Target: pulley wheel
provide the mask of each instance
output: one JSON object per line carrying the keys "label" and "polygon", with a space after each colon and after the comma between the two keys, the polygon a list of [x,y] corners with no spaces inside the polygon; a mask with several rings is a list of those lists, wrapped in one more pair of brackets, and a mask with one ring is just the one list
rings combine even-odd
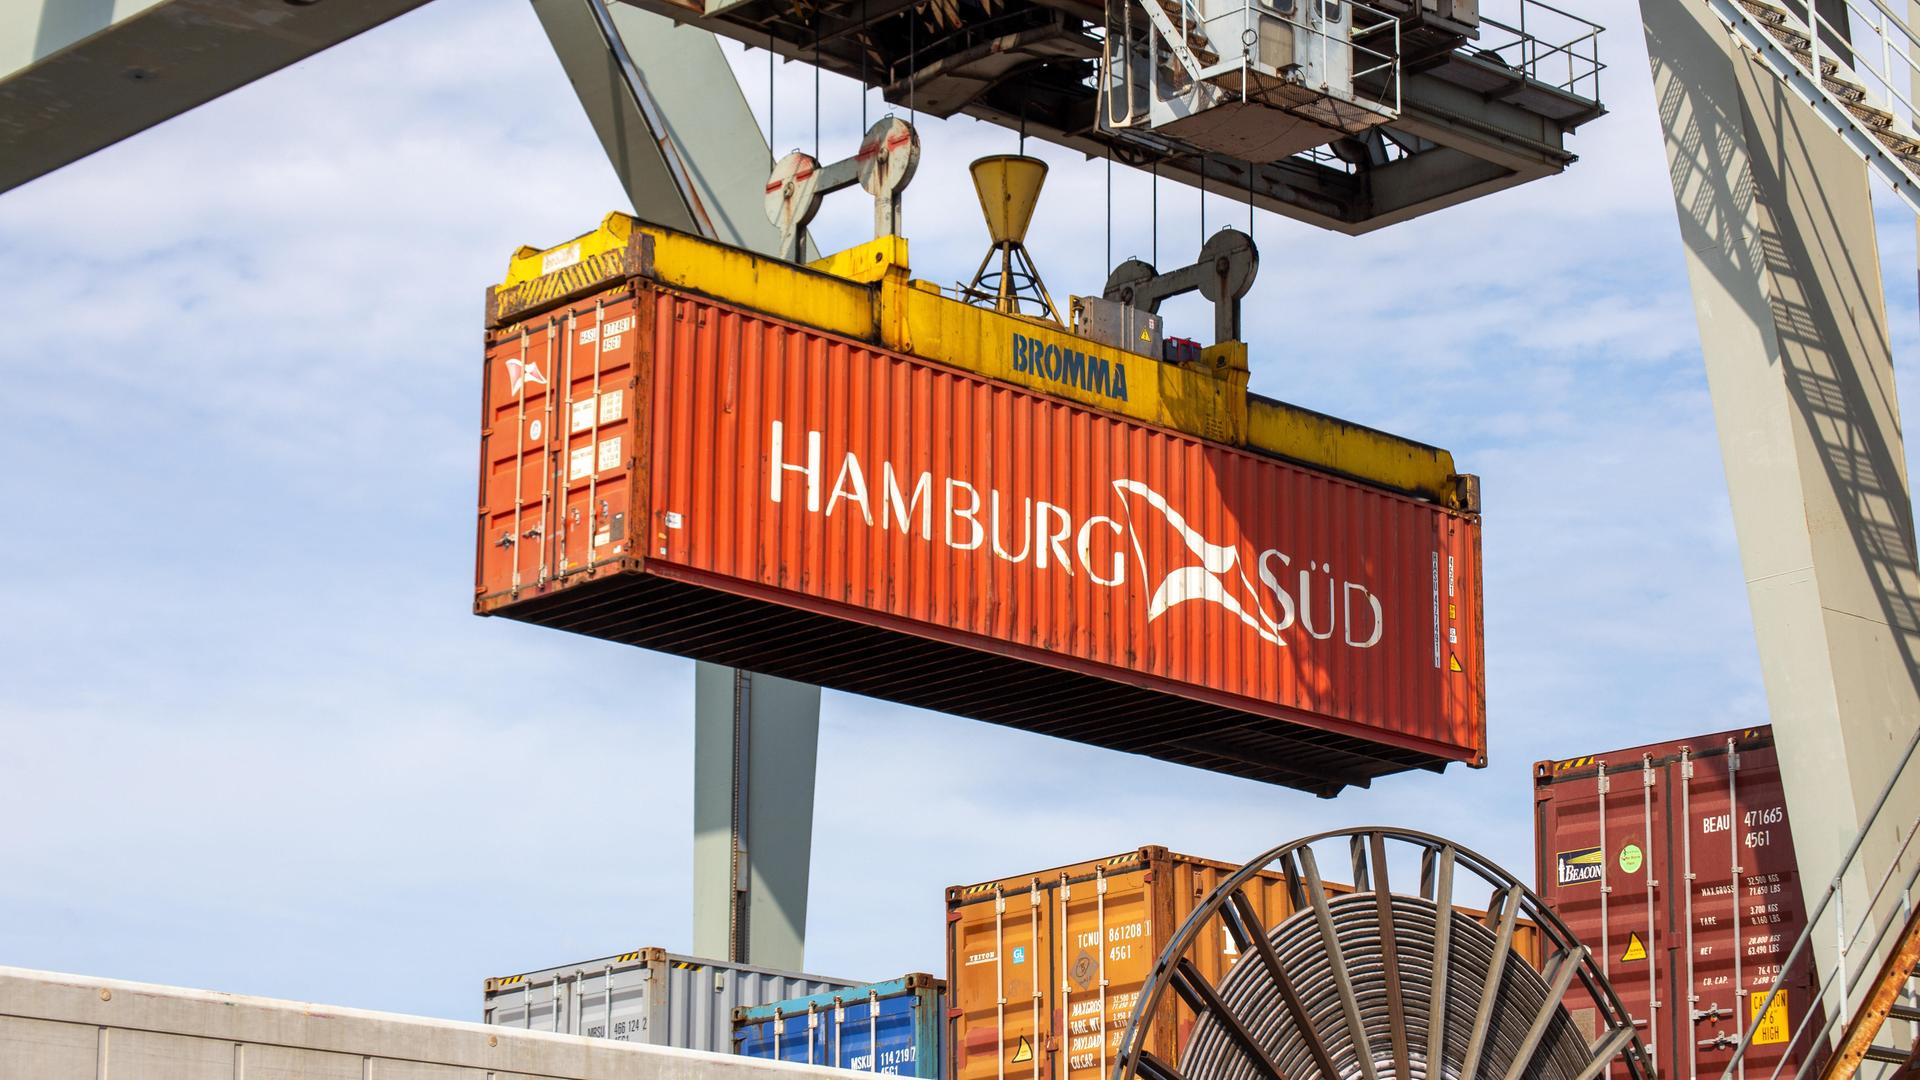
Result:
{"label": "pulley wheel", "polygon": [[872,125],[862,140],[857,156],[859,183],[863,190],[877,199],[890,198],[910,183],[917,166],[920,149],[917,133],[910,123],[889,115]]}
{"label": "pulley wheel", "polygon": [[1258,251],[1251,237],[1235,229],[1227,228],[1216,233],[1202,245],[1197,263],[1202,269],[1199,291],[1207,300],[1217,303],[1242,297],[1249,290],[1258,270]]}
{"label": "pulley wheel", "polygon": [[795,150],[780,159],[774,166],[766,185],[765,208],[770,221],[784,233],[797,232],[806,226],[817,204],[816,196],[820,175],[819,163],[811,155]]}

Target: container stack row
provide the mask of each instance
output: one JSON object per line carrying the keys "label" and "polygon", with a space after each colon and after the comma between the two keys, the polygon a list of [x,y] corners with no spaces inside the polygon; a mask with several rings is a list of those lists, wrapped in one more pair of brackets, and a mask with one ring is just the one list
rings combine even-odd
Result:
{"label": "container stack row", "polygon": [[[490,1023],[933,1080],[1103,1080],[1118,1050],[1139,992],[1168,939],[1214,887],[1237,869],[1237,864],[1150,847],[947,890],[947,981],[923,973],[874,982],[770,970],[651,949],[487,981],[484,1019]],[[1263,922],[1271,927],[1293,914],[1293,902],[1280,875],[1266,875],[1250,896]],[[1177,1065],[1176,1031],[1184,1031],[1193,1017],[1166,1015],[1149,1037],[1148,1049]],[[1219,981],[1240,957],[1223,925],[1213,932],[1221,947],[1201,960],[1209,980]],[[1536,967],[1541,961],[1537,929],[1522,925],[1514,949]],[[1333,894],[1351,891],[1351,886],[1327,884]]]}

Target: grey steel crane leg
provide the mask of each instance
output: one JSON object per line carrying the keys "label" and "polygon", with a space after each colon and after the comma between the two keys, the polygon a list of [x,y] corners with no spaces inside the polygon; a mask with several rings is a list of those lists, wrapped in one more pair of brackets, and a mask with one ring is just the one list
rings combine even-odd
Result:
{"label": "grey steel crane leg", "polygon": [[[1642,0],[1641,10],[1719,438],[1803,883],[1816,890],[1830,879],[1920,719],[1920,575],[1866,165],[1757,61],[1736,50],[1705,5],[1687,0]],[[1885,868],[1893,858],[1896,831],[1920,812],[1920,776],[1902,784],[1862,851],[1866,867]],[[1833,953],[1831,933],[1815,938],[1825,953]],[[1832,970],[1833,956],[1820,955],[1821,970]]]}
{"label": "grey steel crane leg", "polygon": [[[600,0],[530,0],[638,216],[651,221],[771,255],[779,251],[780,235],[764,211],[764,185],[771,163],[764,137],[716,40],[710,33],[622,3],[601,4]],[[695,705],[694,951],[701,955],[793,971],[803,968],[820,698],[820,688],[701,662],[697,667]]]}

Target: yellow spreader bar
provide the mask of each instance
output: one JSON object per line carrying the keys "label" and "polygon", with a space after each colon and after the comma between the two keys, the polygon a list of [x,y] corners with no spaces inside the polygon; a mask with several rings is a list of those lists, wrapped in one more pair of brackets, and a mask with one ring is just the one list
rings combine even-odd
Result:
{"label": "yellow spreader bar", "polygon": [[1289,460],[1470,513],[1479,511],[1477,478],[1457,474],[1449,452],[1248,392],[1247,346],[1230,341],[1205,349],[1194,363],[1169,363],[1082,338],[1053,323],[970,305],[943,294],[935,284],[910,278],[906,238],[887,236],[801,266],[639,221],[613,212],[595,230],[550,249],[523,247],[513,254],[506,279],[489,292],[489,320],[496,328],[625,276],[639,276],[798,324],[930,360],[1200,438]]}

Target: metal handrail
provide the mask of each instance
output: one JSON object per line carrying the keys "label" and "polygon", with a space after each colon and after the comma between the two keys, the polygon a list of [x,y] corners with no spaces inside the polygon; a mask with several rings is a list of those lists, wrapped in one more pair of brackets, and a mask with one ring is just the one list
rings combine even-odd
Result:
{"label": "metal handrail", "polygon": [[[1920,729],[1916,729],[1906,748],[1815,907],[1804,928],[1779,969],[1755,1015],[1764,1016],[1785,985],[1788,975],[1808,946],[1829,905],[1839,899],[1841,907],[1839,934],[1841,956],[1858,943],[1858,935],[1872,918],[1873,909],[1898,863],[1894,862],[1869,901],[1853,940],[1845,935],[1843,883],[1880,818],[1920,745]],[[1749,1024],[1722,1073],[1722,1080],[1730,1080],[1736,1070],[1744,1070],[1745,1057],[1760,1026]],[[1843,989],[1841,1001],[1821,1027],[1822,1034],[1830,1032],[1843,1015],[1851,1019],[1847,1004],[1851,997],[1850,987]],[[1808,1004],[1807,1018],[1825,997],[1826,983]],[[1885,920],[1869,949],[1876,949],[1885,932]],[[1740,926],[1739,896],[1735,896],[1736,927]],[[1809,1059],[1796,1074],[1796,1078],[1804,1074]],[[1769,1079],[1777,1080],[1779,1064]],[[1829,981],[1840,973],[1838,969],[1829,975]],[[1920,879],[1920,867],[1916,867],[1915,876]],[[1736,993],[1744,993],[1744,988],[1735,987]],[[1780,1066],[1787,1060],[1783,1053]],[[1908,889],[1915,883],[1910,877]]]}
{"label": "metal handrail", "polygon": [[[1913,81],[1920,69],[1910,54],[1920,46],[1920,36],[1882,0],[1842,0],[1841,10],[1850,26],[1843,28],[1822,14],[1810,0],[1801,11],[1793,0],[1706,0],[1715,15],[1767,64],[1778,78],[1795,90],[1915,211],[1920,211],[1920,158],[1908,151],[1920,143],[1920,113],[1913,96]],[[1861,117],[1861,111],[1880,115],[1872,120]],[[1762,8],[1766,17],[1757,16],[1748,8]],[[1880,55],[1878,69],[1872,62],[1876,52]]]}
{"label": "metal handrail", "polygon": [[[1848,946],[1856,944],[1859,933],[1864,931],[1871,917],[1872,909],[1892,879],[1893,873],[1920,831],[1920,819],[1916,819],[1914,828],[1910,829],[1899,856],[1889,867],[1868,904],[1868,913],[1861,918],[1861,922]],[[1796,1026],[1768,1080],[1776,1080],[1802,1037],[1808,1029],[1808,1025],[1802,1024]],[[1845,970],[1845,965],[1839,965],[1830,971],[1810,1000],[1808,1015],[1819,1002],[1824,1000],[1828,990]],[[1856,970],[1843,989],[1842,1004],[1850,998],[1866,968]],[[1879,947],[1892,923],[1885,920],[1867,947],[1870,953]],[[1795,1079],[1800,1080],[1816,1059],[1809,1055],[1795,1072]],[[1920,867],[1916,867],[1905,883],[1905,889],[1910,890],[1920,878]],[[1771,994],[1763,1003],[1761,1011],[1763,1015],[1772,998]],[[1822,1028],[1823,1032],[1831,1030],[1832,1023]]]}
{"label": "metal handrail", "polygon": [[[1599,57],[1598,43],[1605,26],[1541,0],[1518,0],[1517,26],[1482,12],[1480,20],[1483,29],[1489,27],[1513,36],[1514,40],[1499,45],[1471,47],[1470,55],[1490,55],[1535,82],[1597,101],[1600,95],[1600,74],[1607,66]],[[1573,25],[1571,37],[1557,44],[1546,45],[1539,36],[1540,17],[1543,13]],[[1556,82],[1545,73],[1543,64],[1557,56],[1566,56],[1566,80]],[[1581,84],[1591,81],[1591,92],[1581,91]],[[1530,11],[1535,25],[1531,30],[1528,25]],[[1509,50],[1517,54],[1512,59],[1508,57]]]}
{"label": "metal handrail", "polygon": [[[1121,0],[1120,35],[1115,34],[1114,4],[1107,5],[1100,59],[1095,72],[1100,120],[1109,131],[1131,128],[1140,119],[1133,105],[1136,89],[1132,58],[1127,55],[1134,47],[1134,8],[1137,4],[1146,19],[1147,68],[1150,94],[1161,94],[1161,51],[1164,47],[1192,83],[1218,82],[1239,68],[1241,101],[1256,97],[1247,75],[1256,63],[1253,48],[1257,41],[1256,19],[1277,21],[1312,34],[1321,52],[1320,69],[1325,72],[1333,44],[1323,27],[1307,17],[1259,10],[1251,0],[1241,0],[1241,50],[1236,57],[1225,50],[1226,41],[1215,38],[1222,17],[1232,17],[1232,10],[1203,19],[1191,0],[1176,0],[1180,16],[1177,22],[1153,0]],[[1355,81],[1384,74],[1391,86],[1381,88],[1380,97],[1356,94],[1356,102],[1398,115],[1401,104],[1400,23],[1384,12],[1353,0],[1338,0],[1357,17],[1364,12],[1376,20],[1363,28],[1350,29],[1343,44],[1355,56],[1348,78]],[[1220,58],[1212,64],[1202,65],[1189,40],[1196,29],[1205,34]],[[1306,11],[1318,11],[1327,0],[1305,0]],[[1124,95],[1125,104],[1117,110],[1112,99]],[[1386,38],[1378,47],[1361,39]]]}

